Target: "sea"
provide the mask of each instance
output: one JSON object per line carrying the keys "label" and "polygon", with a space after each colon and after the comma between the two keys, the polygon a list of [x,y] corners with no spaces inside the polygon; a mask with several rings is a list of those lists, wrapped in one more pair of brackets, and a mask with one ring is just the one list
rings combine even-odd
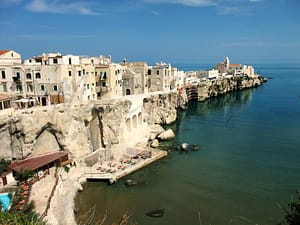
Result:
{"label": "sea", "polygon": [[[267,82],[257,88],[234,92],[210,99],[204,102],[189,102],[187,110],[178,112],[178,118],[175,123],[165,128],[172,128],[176,135],[175,139],[161,143],[161,148],[169,151],[169,155],[165,158],[120,180],[112,185],[102,182],[89,182],[84,184],[84,190],[77,195],[75,200],[77,221],[86,221],[88,217],[93,225],[105,218],[105,224],[112,224],[119,221],[122,216],[129,216],[129,224],[155,225],[274,225],[283,220],[288,203],[296,197],[296,191],[300,189],[300,65],[289,64],[283,65],[259,64],[254,67],[261,75],[268,78]],[[199,151],[179,152],[175,149],[180,143],[199,144]],[[204,65],[177,65],[178,69],[187,70],[209,69]],[[145,213],[156,209],[163,209],[164,215],[158,218],[149,217]],[[136,186],[128,187],[123,183],[127,179],[132,179],[138,182]]]}

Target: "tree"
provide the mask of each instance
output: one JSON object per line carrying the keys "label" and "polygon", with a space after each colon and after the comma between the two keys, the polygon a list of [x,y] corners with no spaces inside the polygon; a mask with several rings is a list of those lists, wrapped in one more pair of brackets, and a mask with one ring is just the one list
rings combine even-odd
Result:
{"label": "tree", "polygon": [[30,170],[24,169],[26,170],[20,170],[22,171],[18,172],[15,178],[17,179],[15,180],[21,181],[19,182],[25,181],[34,176],[34,172]]}
{"label": "tree", "polygon": [[288,206],[287,210],[286,208],[283,209],[285,212],[286,213],[285,218],[285,223],[280,223],[277,225],[285,225],[283,224],[292,225],[299,225],[300,223],[300,192],[298,191],[296,191],[296,198],[294,201],[293,198],[289,204],[288,202]]}
{"label": "tree", "polygon": [[0,162],[0,175],[2,175],[2,173],[9,170],[10,161],[9,160],[1,159]]}

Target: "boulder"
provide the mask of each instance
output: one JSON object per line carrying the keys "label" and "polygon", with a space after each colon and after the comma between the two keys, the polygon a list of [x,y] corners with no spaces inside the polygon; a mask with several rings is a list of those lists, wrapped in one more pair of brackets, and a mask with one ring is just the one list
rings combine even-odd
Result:
{"label": "boulder", "polygon": [[176,114],[169,114],[166,118],[166,124],[170,124],[176,121]]}
{"label": "boulder", "polygon": [[159,141],[156,139],[154,139],[151,143],[150,147],[151,146],[153,148],[157,148],[159,145]]}
{"label": "boulder", "polygon": [[175,137],[175,135],[172,129],[169,129],[165,131],[158,135],[158,138],[162,140],[167,140],[171,139]]}

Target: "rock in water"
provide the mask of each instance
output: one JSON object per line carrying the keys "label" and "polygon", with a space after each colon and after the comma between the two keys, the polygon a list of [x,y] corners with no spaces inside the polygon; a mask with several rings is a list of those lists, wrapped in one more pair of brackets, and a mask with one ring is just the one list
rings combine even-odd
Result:
{"label": "rock in water", "polygon": [[147,216],[152,217],[159,218],[157,217],[162,217],[164,214],[164,210],[162,209],[155,209],[157,210],[153,210],[146,213]]}
{"label": "rock in water", "polygon": [[199,145],[197,144],[193,144],[192,147],[193,152],[194,151],[198,151],[199,149]]}
{"label": "rock in water", "polygon": [[126,186],[133,186],[137,185],[137,182],[133,180],[129,179],[128,179],[124,182]]}
{"label": "rock in water", "polygon": [[159,145],[159,141],[156,139],[154,139],[151,143],[151,147],[153,148],[157,148]]}
{"label": "rock in water", "polygon": [[189,144],[187,143],[182,143],[181,146],[181,150],[185,151],[188,150]]}
{"label": "rock in water", "polygon": [[167,140],[171,139],[175,137],[175,135],[172,129],[169,129],[161,133],[158,137],[159,139],[163,140]]}

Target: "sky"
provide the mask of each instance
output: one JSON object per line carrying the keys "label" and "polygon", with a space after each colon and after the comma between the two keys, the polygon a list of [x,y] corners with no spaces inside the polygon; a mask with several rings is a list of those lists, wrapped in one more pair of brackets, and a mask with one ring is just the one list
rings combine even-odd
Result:
{"label": "sky", "polygon": [[153,0],[13,0],[0,0],[0,49],[10,49],[20,53],[23,59],[44,53],[57,52],[64,54],[95,56],[103,55],[112,57],[114,62],[121,62],[125,57],[127,61],[145,61],[149,64],[162,61],[169,63],[216,63],[222,61],[228,55],[233,63],[253,64],[258,63],[300,63],[300,0]]}

